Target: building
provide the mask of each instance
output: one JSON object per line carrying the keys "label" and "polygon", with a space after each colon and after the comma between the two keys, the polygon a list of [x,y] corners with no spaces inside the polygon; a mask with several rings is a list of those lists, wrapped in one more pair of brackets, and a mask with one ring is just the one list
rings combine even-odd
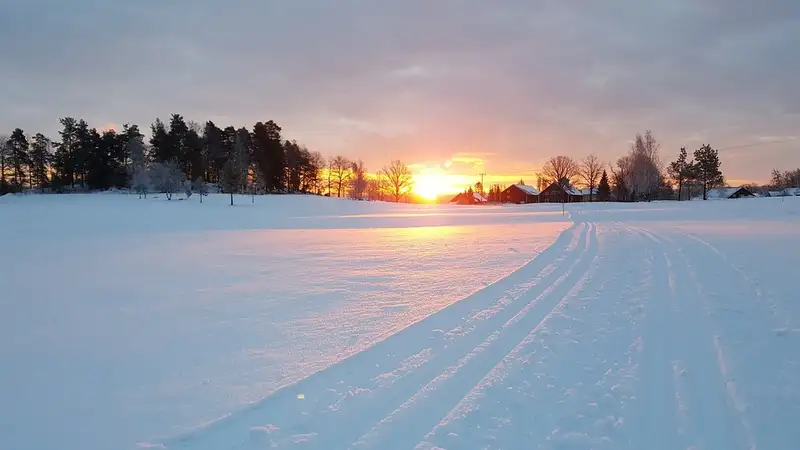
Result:
{"label": "building", "polygon": [[[751,197],[755,197],[755,195],[747,189],[743,187],[725,187],[723,188],[713,188],[707,191],[706,195],[707,199],[731,199]],[[702,195],[700,197],[702,200]]]}
{"label": "building", "polygon": [[794,187],[792,188],[787,188],[783,190],[783,195],[786,196],[800,196],[800,188]]}
{"label": "building", "polygon": [[448,203],[452,204],[465,205],[484,204],[488,204],[488,200],[478,192],[467,191],[469,192],[464,192],[457,195]]}
{"label": "building", "polygon": [[584,196],[581,191],[573,187],[564,187],[557,183],[553,183],[540,193],[539,200],[544,203],[571,203],[584,201]]}
{"label": "building", "polygon": [[504,203],[523,204],[534,203],[539,203],[539,191],[534,187],[522,184],[513,184],[501,192],[501,201]]}

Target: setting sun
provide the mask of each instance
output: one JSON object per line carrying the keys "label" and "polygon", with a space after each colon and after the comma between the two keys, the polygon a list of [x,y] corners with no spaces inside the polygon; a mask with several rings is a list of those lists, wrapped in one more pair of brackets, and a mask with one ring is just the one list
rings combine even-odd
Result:
{"label": "setting sun", "polygon": [[414,174],[413,179],[414,181],[413,192],[426,200],[436,200],[440,195],[457,193],[464,189],[459,186],[464,183],[459,177],[452,174],[444,173],[437,168],[424,168],[418,173]]}

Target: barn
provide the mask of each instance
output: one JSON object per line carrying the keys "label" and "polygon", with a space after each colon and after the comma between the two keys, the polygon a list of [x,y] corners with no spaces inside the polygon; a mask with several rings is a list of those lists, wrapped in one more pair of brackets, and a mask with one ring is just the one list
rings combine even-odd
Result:
{"label": "barn", "polygon": [[540,193],[540,201],[544,203],[567,203],[582,202],[584,197],[583,193],[579,190],[573,187],[565,187],[557,183],[553,183]]}
{"label": "barn", "polygon": [[539,191],[534,187],[523,184],[513,184],[501,192],[501,201],[504,203],[523,204],[534,203],[539,203]]}

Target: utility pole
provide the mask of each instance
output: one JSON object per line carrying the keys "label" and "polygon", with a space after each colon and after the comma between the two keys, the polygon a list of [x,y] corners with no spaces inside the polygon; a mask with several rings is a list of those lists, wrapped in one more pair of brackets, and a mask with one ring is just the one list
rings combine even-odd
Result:
{"label": "utility pole", "polygon": [[477,174],[481,177],[481,194],[485,193],[484,192],[485,187],[484,184],[484,176],[488,174],[485,173],[481,173]]}

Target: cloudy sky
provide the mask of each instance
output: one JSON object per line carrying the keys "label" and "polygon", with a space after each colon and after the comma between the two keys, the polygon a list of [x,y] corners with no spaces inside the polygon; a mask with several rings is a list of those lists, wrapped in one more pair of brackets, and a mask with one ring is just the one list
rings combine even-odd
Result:
{"label": "cloudy sky", "polygon": [[547,0],[415,0],[393,1],[351,0],[174,1],[152,0],[1,0],[3,12],[0,16],[0,124],[10,130],[16,126],[57,137],[58,118],[69,115],[84,118],[97,128],[135,122],[146,128],[154,119],[177,112],[192,120],[251,126],[255,121],[275,119],[287,135],[315,150],[362,159],[374,169],[395,158],[471,178],[480,171],[512,178],[529,177],[549,155],[564,154],[580,158],[591,152],[608,161],[622,155],[636,132],[651,128],[662,144],[663,159],[672,159],[682,145],[694,148],[707,142],[720,149],[727,178],[735,180],[767,180],[772,167],[800,167],[800,1],[794,0]]}

